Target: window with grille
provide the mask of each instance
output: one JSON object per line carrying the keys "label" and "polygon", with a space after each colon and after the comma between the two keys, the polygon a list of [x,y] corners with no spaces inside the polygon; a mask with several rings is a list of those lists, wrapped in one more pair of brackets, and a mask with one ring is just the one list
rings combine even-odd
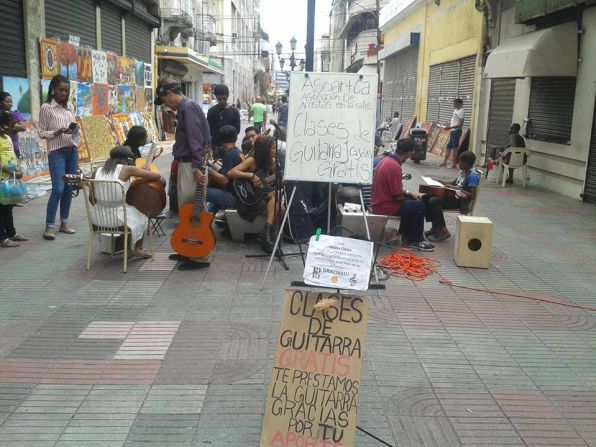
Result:
{"label": "window with grille", "polygon": [[527,138],[537,140],[566,144],[570,143],[576,83],[576,77],[533,77],[531,83],[530,102],[528,116],[529,120],[526,133]]}

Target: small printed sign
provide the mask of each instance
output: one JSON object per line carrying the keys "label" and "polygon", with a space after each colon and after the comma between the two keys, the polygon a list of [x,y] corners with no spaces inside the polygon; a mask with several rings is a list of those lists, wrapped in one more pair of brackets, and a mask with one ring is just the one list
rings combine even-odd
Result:
{"label": "small printed sign", "polygon": [[311,237],[308,250],[303,277],[306,284],[323,287],[329,287],[346,290],[357,290],[364,291],[368,289],[373,252],[373,243],[369,241],[340,237],[322,235]]}

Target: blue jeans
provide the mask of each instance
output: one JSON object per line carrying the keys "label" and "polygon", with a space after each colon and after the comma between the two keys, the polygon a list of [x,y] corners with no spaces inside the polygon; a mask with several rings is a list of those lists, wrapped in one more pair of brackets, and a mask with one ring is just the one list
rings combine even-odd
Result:
{"label": "blue jeans", "polygon": [[207,192],[207,211],[211,213],[215,213],[221,208],[230,208],[232,209],[237,207],[237,198],[229,191],[214,187],[208,187]]}
{"label": "blue jeans", "polygon": [[255,133],[260,134],[261,132],[262,125],[263,123],[261,122],[254,122]]}
{"label": "blue jeans", "polygon": [[52,187],[51,195],[48,201],[46,215],[46,227],[54,227],[58,205],[60,205],[60,217],[61,223],[67,223],[72,200],[72,186],[65,184],[62,178],[64,174],[75,174],[78,166],[78,150],[74,145],[72,147],[62,148],[49,154],[48,161]]}
{"label": "blue jeans", "polygon": [[425,211],[424,202],[417,200],[406,200],[401,203],[396,215],[401,217],[400,229],[401,228],[403,237],[409,242],[417,243],[423,241]]}

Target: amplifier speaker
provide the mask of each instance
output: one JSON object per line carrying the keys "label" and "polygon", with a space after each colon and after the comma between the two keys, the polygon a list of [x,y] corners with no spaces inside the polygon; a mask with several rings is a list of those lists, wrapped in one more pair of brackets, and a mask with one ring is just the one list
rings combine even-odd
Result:
{"label": "amplifier speaker", "polygon": [[464,216],[457,216],[456,233],[454,248],[454,257],[456,265],[460,267],[488,268],[490,263],[492,244],[492,233],[493,225],[489,218],[484,217]]}

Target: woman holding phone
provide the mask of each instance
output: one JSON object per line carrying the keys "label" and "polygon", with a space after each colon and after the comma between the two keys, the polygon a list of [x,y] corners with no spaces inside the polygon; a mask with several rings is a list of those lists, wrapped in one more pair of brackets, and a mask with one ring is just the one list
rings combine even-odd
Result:
{"label": "woman holding phone", "polygon": [[56,236],[55,223],[58,206],[60,206],[60,222],[59,231],[66,234],[74,234],[75,230],[68,226],[68,221],[72,197],[72,186],[66,185],[63,180],[64,174],[75,174],[78,167],[78,150],[72,136],[73,132],[77,132],[77,126],[74,112],[68,102],[70,90],[70,81],[62,75],[55,75],[50,83],[46,102],[40,107],[39,132],[41,138],[47,139],[48,162],[52,186],[51,194],[47,205],[45,230],[43,234],[44,239],[54,240]]}

